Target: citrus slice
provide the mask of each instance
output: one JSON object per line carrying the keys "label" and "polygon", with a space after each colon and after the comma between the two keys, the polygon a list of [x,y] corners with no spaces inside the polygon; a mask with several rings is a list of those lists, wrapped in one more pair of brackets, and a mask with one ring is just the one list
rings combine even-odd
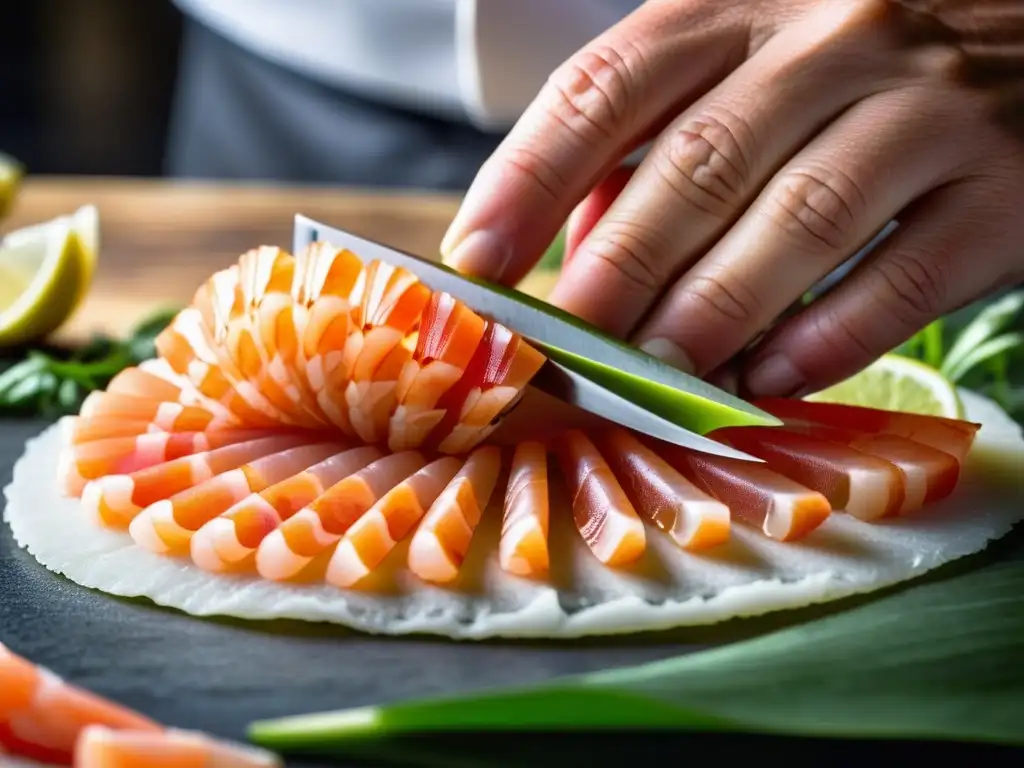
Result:
{"label": "citrus slice", "polygon": [[954,385],[937,370],[921,362],[895,354],[887,354],[857,374],[824,390],[807,396],[807,400],[838,403],[951,418],[964,418],[963,405]]}
{"label": "citrus slice", "polygon": [[80,305],[92,282],[99,245],[99,222],[97,209],[92,205],[83,207],[74,213],[11,232],[0,241],[0,346],[10,346],[46,336],[62,325]]}
{"label": "citrus slice", "polygon": [[15,158],[0,152],[0,219],[6,214],[17,195],[24,172],[23,166]]}

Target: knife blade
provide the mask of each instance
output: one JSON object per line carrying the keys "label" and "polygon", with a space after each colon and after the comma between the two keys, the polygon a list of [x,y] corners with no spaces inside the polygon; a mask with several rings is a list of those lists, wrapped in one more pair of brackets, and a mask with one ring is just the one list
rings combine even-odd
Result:
{"label": "knife blade", "polygon": [[663,441],[701,452],[744,461],[763,462],[760,458],[747,454],[732,447],[691,431],[669,421],[596,383],[577,372],[549,359],[531,381],[530,384],[560,400],[570,403],[584,410],[606,418],[620,425]]}
{"label": "knife blade", "polygon": [[[717,427],[737,425],[779,425],[781,421],[730,394],[597,331],[565,313],[532,297],[459,273],[442,264],[418,257],[299,215],[295,217],[293,252],[298,253],[320,239],[352,252],[365,261],[378,260],[408,269],[434,290],[444,291],[472,307],[483,308],[490,318],[527,338],[564,371],[576,371],[578,380],[587,380],[596,386],[581,385],[569,391],[586,392],[587,409],[617,422],[615,407],[627,401],[636,420],[641,412],[653,416],[651,430],[664,431],[666,422],[677,427],[675,443],[684,438],[682,429],[690,435],[690,441]],[[689,401],[695,408],[680,407],[680,400]],[[599,389],[612,397],[598,397]],[[717,450],[721,444],[707,440]]]}

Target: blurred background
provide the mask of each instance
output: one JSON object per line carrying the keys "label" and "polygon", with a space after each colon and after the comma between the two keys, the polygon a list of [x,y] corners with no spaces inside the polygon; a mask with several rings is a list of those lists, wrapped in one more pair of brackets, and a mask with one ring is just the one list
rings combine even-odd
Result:
{"label": "blurred background", "polygon": [[172,3],[160,0],[34,0],[10,5],[4,22],[8,32],[0,49],[0,149],[19,158],[31,173],[149,176],[162,175],[168,120],[173,95],[182,27],[182,16]]}

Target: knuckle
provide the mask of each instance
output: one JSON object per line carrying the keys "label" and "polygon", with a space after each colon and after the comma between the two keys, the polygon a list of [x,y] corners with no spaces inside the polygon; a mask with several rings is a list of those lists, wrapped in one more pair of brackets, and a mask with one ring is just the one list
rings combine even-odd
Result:
{"label": "knuckle", "polygon": [[658,258],[658,249],[652,246],[650,239],[628,229],[614,227],[603,232],[593,248],[588,248],[588,255],[612,268],[627,282],[645,294],[655,295],[660,292],[665,277],[663,263],[663,259]]}
{"label": "knuckle", "polygon": [[717,218],[729,218],[744,200],[750,184],[748,141],[751,131],[739,116],[722,114],[688,119],[669,133],[660,152],[655,155],[655,166],[667,184],[688,204]]}
{"label": "knuckle", "polygon": [[567,180],[558,171],[552,162],[542,154],[523,146],[511,146],[502,156],[502,162],[514,174],[526,179],[529,184],[543,193],[555,203],[561,203],[564,199],[564,195],[569,186]]}
{"label": "knuckle", "polygon": [[609,140],[630,126],[634,112],[635,94],[643,89],[644,66],[642,53],[634,46],[628,44],[621,46],[625,53],[610,45],[595,46],[574,56],[553,72],[544,87],[550,116],[562,125],[580,140],[588,144]]}
{"label": "knuckle", "polygon": [[857,238],[857,225],[862,219],[867,206],[863,193],[851,178],[837,169],[820,166],[811,166],[789,172],[777,182],[774,192],[767,197],[766,214],[773,223],[797,241],[813,250],[823,250],[830,254],[847,249]]}
{"label": "knuckle", "polygon": [[923,319],[930,319],[939,313],[945,305],[950,268],[949,259],[940,254],[927,254],[914,251],[896,251],[878,262],[878,275],[890,297],[890,312],[897,320],[912,328],[918,327]]}
{"label": "knuckle", "polygon": [[702,306],[712,321],[720,321],[724,319],[743,326],[751,325],[759,315],[760,303],[755,293],[734,279],[727,279],[723,276],[701,275],[690,279],[687,289],[690,298],[697,306]]}

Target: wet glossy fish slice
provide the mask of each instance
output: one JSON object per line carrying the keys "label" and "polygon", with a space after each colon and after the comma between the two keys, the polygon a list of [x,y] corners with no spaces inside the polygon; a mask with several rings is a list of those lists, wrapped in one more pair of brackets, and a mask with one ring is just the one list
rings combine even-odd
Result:
{"label": "wet glossy fish slice", "polygon": [[128,474],[104,476],[87,484],[82,495],[82,509],[99,524],[116,528],[126,528],[142,509],[222,473],[239,467],[258,458],[304,443],[306,439],[301,436],[286,434],[227,446],[213,450],[182,457]]}
{"label": "wet glossy fish slice", "polygon": [[368,442],[377,442],[386,436],[388,421],[395,403],[398,380],[405,365],[412,356],[413,349],[403,342],[417,327],[432,292],[409,271],[378,261],[372,261],[364,269],[356,288],[361,297],[358,314],[359,322],[346,342],[345,355],[349,379],[345,394],[350,420],[357,434]]}
{"label": "wet glossy fish slice", "polygon": [[884,433],[897,435],[927,445],[955,456],[962,463],[970,450],[980,425],[967,421],[848,405],[783,398],[766,398],[753,402],[754,405],[787,422],[818,424],[869,433]]}
{"label": "wet glossy fish slice", "polygon": [[100,726],[91,726],[84,730],[76,744],[74,768],[283,768],[284,762],[272,753],[258,748],[219,740],[201,733],[171,729],[160,732],[114,730]]}
{"label": "wet glossy fish slice", "polygon": [[394,451],[419,447],[446,412],[435,407],[439,400],[463,375],[483,337],[486,321],[447,293],[437,292],[431,296],[421,320],[415,352],[402,369],[396,388],[397,407],[389,422],[388,445]]}
{"label": "wet glossy fish slice", "polygon": [[383,457],[332,486],[308,506],[297,512],[264,538],[256,552],[256,567],[259,575],[272,580],[285,580],[296,576],[316,557],[334,547],[351,526],[385,494],[426,464],[425,458],[418,451],[408,451]]}
{"label": "wet glossy fish slice", "polygon": [[621,428],[613,427],[597,435],[596,443],[615,476],[641,516],[669,535],[682,549],[701,550],[722,544],[729,539],[731,515],[728,506],[696,486],[631,433]]}
{"label": "wet glossy fish slice", "polygon": [[[279,248],[264,246],[242,254],[236,270],[218,286],[217,294],[221,302],[220,315],[224,329],[223,348],[241,379],[273,405],[288,423],[314,428],[321,428],[327,422],[320,416],[318,408],[309,409],[298,389],[288,380],[280,381],[270,374],[270,357],[263,337],[266,330],[271,342],[276,340],[276,324],[281,310],[291,305],[290,287],[293,281],[294,259]],[[278,301],[272,300],[275,294],[280,297]]]}
{"label": "wet glossy fish slice", "polygon": [[129,532],[137,545],[158,553],[180,553],[188,550],[193,534],[205,524],[252,494],[303,471],[326,458],[343,450],[345,446],[336,442],[295,446],[264,456],[210,478],[196,485],[150,505],[135,516],[129,527]]}
{"label": "wet glossy fish slice", "polygon": [[203,431],[208,429],[239,425],[237,421],[223,419],[207,410],[197,406],[188,406],[172,401],[166,401],[114,392],[104,391],[95,391],[86,397],[79,412],[82,418],[99,418],[120,419],[132,421],[148,421],[158,428],[170,431]]}
{"label": "wet glossy fish slice", "polygon": [[298,274],[299,260],[278,248],[263,247],[246,252],[240,259],[240,287],[250,319],[250,325],[263,365],[262,375],[269,377],[296,409],[310,417],[318,424],[326,424],[330,421],[318,404],[314,395],[297,368],[300,334],[306,320],[305,306],[298,306],[292,292],[303,278]]}
{"label": "wet glossy fish slice", "polygon": [[440,452],[457,454],[467,452],[487,438],[499,425],[502,418],[521,398],[528,384],[545,362],[545,358],[517,335],[504,327],[488,321],[483,337],[457,386],[450,389],[438,403],[438,408],[444,409],[445,415],[428,439],[428,444],[436,444]]}
{"label": "wet glossy fish slice", "polygon": [[904,501],[899,513],[906,514],[947,497],[954,491],[959,481],[961,469],[960,462],[950,454],[903,437],[886,433],[868,434],[828,427],[810,426],[806,427],[788,427],[794,431],[800,431],[820,439],[834,441],[886,460],[897,466],[904,476]]}
{"label": "wet glossy fish slice", "polygon": [[188,307],[180,312],[166,329],[158,335],[155,342],[158,355],[167,361],[175,372],[188,378],[200,393],[225,407],[245,424],[256,426],[274,426],[281,422],[268,407],[256,408],[242,397],[228,378],[212,347],[212,340],[208,337],[200,310],[195,307]]}
{"label": "wet glossy fish slice", "polygon": [[807,535],[826,520],[831,511],[828,500],[821,494],[769,469],[762,464],[737,460],[695,452],[681,447],[660,443],[654,449],[690,481],[727,505],[733,519],[758,528],[771,538],[782,541],[791,541]]}
{"label": "wet glossy fish slice", "polygon": [[50,764],[71,764],[76,740],[88,725],[99,725],[142,732],[159,733],[161,726],[134,712],[67,683],[51,672],[14,654],[0,643],[0,765],[3,752]]}
{"label": "wet glossy fish slice", "polygon": [[62,451],[58,468],[58,480],[66,496],[79,497],[88,481],[107,475],[127,474],[171,460],[228,445],[268,437],[273,434],[270,430],[225,429],[205,432],[150,432],[143,434],[109,438],[68,445]]}
{"label": "wet glossy fish slice", "polygon": [[363,262],[350,252],[335,248],[325,243],[314,243],[298,255],[292,293],[295,303],[292,310],[299,339],[293,364],[296,380],[305,385],[324,414],[347,435],[354,435],[345,404],[344,393],[349,377],[345,359],[345,348],[358,320],[354,315],[353,293],[363,270]]}
{"label": "wet glossy fish slice", "polygon": [[557,452],[572,501],[572,512],[578,530],[588,546],[600,562],[613,567],[632,563],[642,556],[646,548],[646,536],[644,524],[608,464],[595,445],[580,430],[570,430],[557,441]]}
{"label": "wet glossy fish slice", "polygon": [[326,572],[326,581],[340,588],[347,588],[357,583],[375,570],[399,542],[403,540],[422,518],[463,465],[462,460],[454,457],[445,457],[436,460],[414,473],[382,496],[367,512],[357,519],[338,543]]}
{"label": "wet glossy fish slice", "polygon": [[455,476],[427,511],[411,540],[408,556],[408,564],[411,571],[422,580],[435,583],[449,583],[457,577],[476,529],[493,493],[501,467],[501,451],[496,445],[476,447]]}
{"label": "wet glossy fish slice", "polygon": [[499,543],[499,565],[506,572],[525,577],[541,577],[549,572],[550,556],[548,544],[550,504],[549,493],[547,450],[541,442],[527,441],[515,445],[504,502],[502,531]]}
{"label": "wet glossy fish slice", "polygon": [[825,496],[833,510],[845,512],[861,520],[871,521],[894,515],[902,508],[905,497],[903,474],[895,465],[883,459],[862,452],[848,446],[780,428],[746,427],[732,427],[714,431],[710,436],[763,459],[767,467]]}
{"label": "wet glossy fish slice", "polygon": [[240,424],[239,419],[222,405],[202,395],[188,379],[175,373],[168,363],[161,359],[143,361],[138,367],[132,367],[122,370],[106,386],[106,393],[115,393],[165,402],[175,402],[188,406],[195,406],[212,413],[217,423]]}
{"label": "wet glossy fish slice", "polygon": [[285,520],[315,501],[327,489],[382,457],[381,453],[375,446],[361,446],[338,453],[296,474],[242,500],[222,514],[203,525],[192,537],[191,546],[192,559],[199,567],[212,572],[220,572],[239,566],[254,554],[261,542]]}
{"label": "wet glossy fish slice", "polygon": [[60,421],[63,445],[79,445],[98,440],[103,440],[118,437],[128,437],[157,432],[167,432],[145,420],[124,420],[116,418],[84,418],[80,416],[65,416]]}

